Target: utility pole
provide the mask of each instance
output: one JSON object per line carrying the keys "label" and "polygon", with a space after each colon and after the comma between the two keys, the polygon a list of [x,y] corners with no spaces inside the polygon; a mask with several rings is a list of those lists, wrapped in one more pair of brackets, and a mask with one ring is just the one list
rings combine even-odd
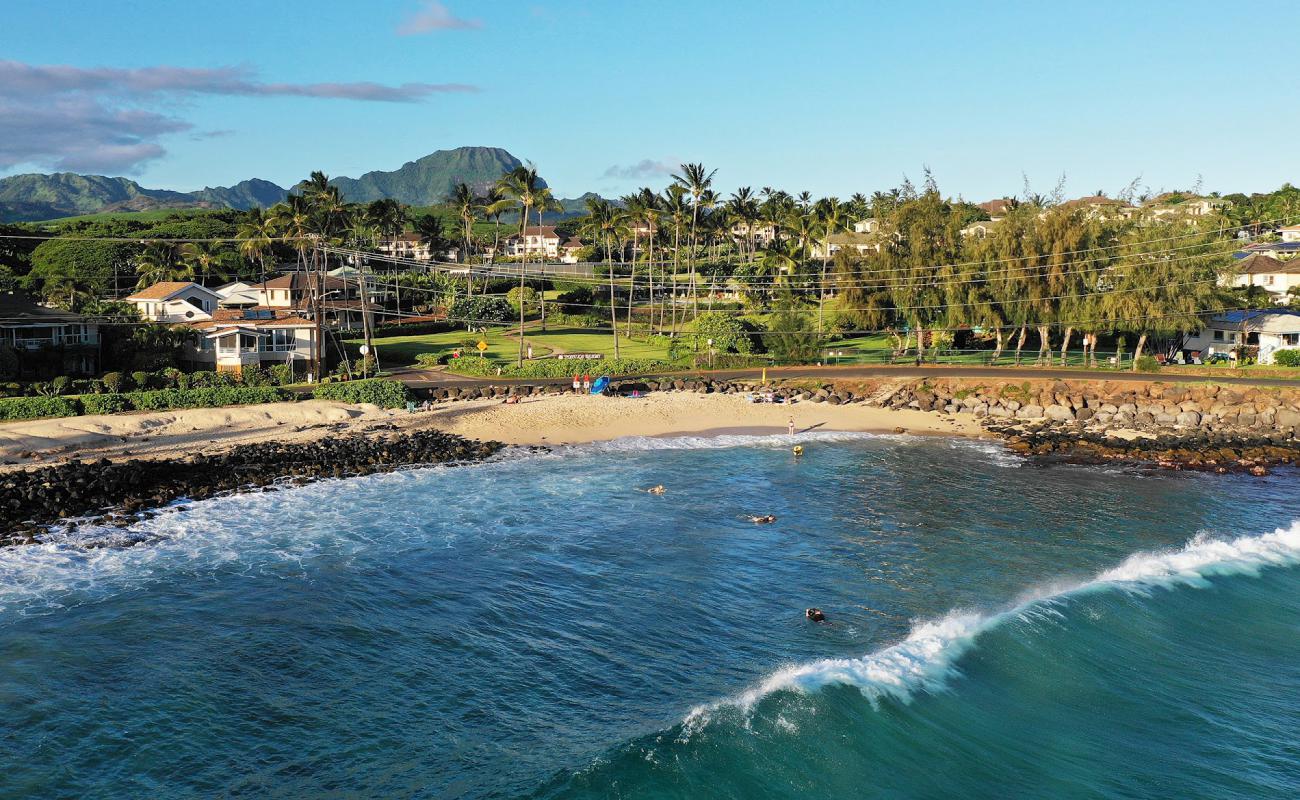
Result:
{"label": "utility pole", "polygon": [[[324,357],[323,326],[323,278],[322,280],[323,270],[318,263],[315,295],[314,300],[315,344],[314,350],[315,362],[315,381],[319,382],[323,377]],[[313,242],[313,263],[317,263],[319,252],[319,239]],[[309,272],[308,279],[312,277]]]}

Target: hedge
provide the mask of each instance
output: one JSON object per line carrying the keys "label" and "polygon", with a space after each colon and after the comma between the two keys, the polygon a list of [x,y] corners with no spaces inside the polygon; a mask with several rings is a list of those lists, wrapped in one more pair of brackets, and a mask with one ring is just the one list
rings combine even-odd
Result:
{"label": "hedge", "polygon": [[289,393],[274,387],[231,386],[182,390],[177,389],[131,392],[124,396],[134,410],[162,410],[217,407],[224,406],[277,402],[289,398]]}
{"label": "hedge", "polygon": [[1274,352],[1273,356],[1274,364],[1286,367],[1300,367],[1300,349],[1281,349]]}
{"label": "hedge", "polygon": [[488,377],[495,377],[499,367],[501,377],[520,378],[557,378],[570,377],[576,374],[603,375],[625,375],[643,373],[660,373],[689,371],[679,364],[651,359],[608,359],[590,360],[550,358],[528,361],[520,368],[515,361],[499,361],[477,356],[464,356],[447,362],[451,371],[461,374]]}
{"label": "hedge", "polygon": [[403,406],[411,399],[406,385],[399,381],[387,379],[366,379],[320,385],[312,392],[315,399],[329,400],[357,404],[367,403],[386,408],[398,408]]}
{"label": "hedge", "polygon": [[81,408],[75,399],[63,397],[18,397],[0,399],[0,420],[23,420],[47,417],[59,417],[76,416]]}
{"label": "hedge", "polygon": [[93,394],[83,395],[80,399],[84,414],[90,415],[118,413],[130,410],[131,406],[124,394]]}

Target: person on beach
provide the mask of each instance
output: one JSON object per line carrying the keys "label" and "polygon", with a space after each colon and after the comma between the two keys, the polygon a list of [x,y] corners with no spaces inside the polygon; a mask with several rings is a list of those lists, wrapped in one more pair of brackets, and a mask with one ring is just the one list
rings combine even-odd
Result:
{"label": "person on beach", "polygon": [[590,375],[585,372],[582,376],[582,391],[590,391],[591,386],[591,382]]}
{"label": "person on beach", "polygon": [[794,417],[790,417],[788,424],[788,431],[789,435],[793,436],[795,434],[796,428]]}
{"label": "person on beach", "polygon": [[572,387],[575,392],[579,391],[581,387],[581,381],[579,375],[575,374],[573,378]]}

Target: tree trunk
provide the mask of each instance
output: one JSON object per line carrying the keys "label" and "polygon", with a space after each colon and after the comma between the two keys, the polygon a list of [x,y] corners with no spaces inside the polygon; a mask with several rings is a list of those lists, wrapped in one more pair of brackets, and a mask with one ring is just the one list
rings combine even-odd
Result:
{"label": "tree trunk", "polygon": [[606,242],[606,262],[609,269],[610,291],[611,327],[611,332],[613,336],[614,352],[614,358],[619,359],[619,347],[617,329],[617,306],[615,296],[615,280],[612,261],[611,260],[611,244],[607,233]]}
{"label": "tree trunk", "polygon": [[689,265],[691,270],[690,279],[693,313],[693,320],[698,318],[697,265],[697,240],[698,198],[696,198],[693,208],[691,235],[691,251],[689,259]]}
{"label": "tree trunk", "polygon": [[999,327],[995,329],[996,340],[995,349],[990,360],[990,364],[996,364],[1004,348],[1005,340],[1005,335],[1002,328]]}
{"label": "tree trunk", "polygon": [[[1068,348],[1074,331],[1073,327],[1067,326],[1065,329],[1060,354],[1060,361],[1062,367],[1067,366]],[[1085,364],[1086,362],[1086,352],[1085,354]]]}
{"label": "tree trunk", "polygon": [[1097,350],[1098,333],[1094,332],[1088,333],[1089,351],[1088,366],[1095,368],[1098,366],[1096,350]]}
{"label": "tree trunk", "polygon": [[[545,304],[545,271],[546,253],[543,248],[540,264],[540,280],[538,293],[540,305],[540,328],[543,333],[546,329]],[[541,227],[543,219],[543,212],[539,208],[539,231]]]}
{"label": "tree trunk", "polygon": [[1133,365],[1131,369],[1133,371],[1137,371],[1137,362],[1142,356],[1143,350],[1148,337],[1147,333],[1143,332],[1140,336],[1133,355]]}
{"label": "tree trunk", "polygon": [[531,205],[526,203],[521,214],[521,227],[520,236],[523,247],[523,254],[520,266],[519,296],[520,308],[519,343],[518,356],[518,366],[522,369],[525,353],[524,330],[526,305],[524,301],[524,293],[527,257],[526,224]]}
{"label": "tree trunk", "polygon": [[1051,365],[1051,352],[1049,344],[1049,326],[1040,325],[1035,327],[1040,338],[1040,347],[1036,361],[1036,365]]}
{"label": "tree trunk", "polygon": [[654,322],[655,298],[654,300],[654,242],[655,226],[652,221],[649,235],[648,256],[648,297],[649,317],[651,333],[653,335],[655,329]]}
{"label": "tree trunk", "polygon": [[1022,325],[1019,334],[1016,345],[1015,356],[1015,365],[1020,366],[1022,362],[1022,350],[1027,340],[1028,334],[1028,327]]}
{"label": "tree trunk", "polygon": [[[827,257],[829,252],[824,252],[822,260],[821,280],[819,288],[818,322],[817,329],[819,336],[823,333],[824,302],[826,293],[827,273]],[[827,251],[829,248],[829,244],[827,244]]]}
{"label": "tree trunk", "polygon": [[675,236],[673,266],[673,272],[671,282],[672,292],[670,298],[671,308],[671,319],[670,334],[675,337],[677,328],[677,315],[676,298],[677,280],[680,258],[680,224],[675,225]]}

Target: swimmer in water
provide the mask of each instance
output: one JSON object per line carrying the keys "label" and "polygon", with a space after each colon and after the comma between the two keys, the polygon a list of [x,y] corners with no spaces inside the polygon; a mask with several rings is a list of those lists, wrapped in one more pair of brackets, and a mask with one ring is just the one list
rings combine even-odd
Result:
{"label": "swimmer in water", "polygon": [[777,518],[773,515],[769,514],[767,515],[749,515],[747,518],[752,522],[756,524],[767,524],[774,523]]}
{"label": "swimmer in water", "polygon": [[656,495],[662,495],[666,493],[666,488],[661,484],[660,484],[644,490],[648,493]]}
{"label": "swimmer in water", "polygon": [[808,608],[805,613],[807,619],[816,622],[825,622],[826,618],[823,611],[818,608]]}

